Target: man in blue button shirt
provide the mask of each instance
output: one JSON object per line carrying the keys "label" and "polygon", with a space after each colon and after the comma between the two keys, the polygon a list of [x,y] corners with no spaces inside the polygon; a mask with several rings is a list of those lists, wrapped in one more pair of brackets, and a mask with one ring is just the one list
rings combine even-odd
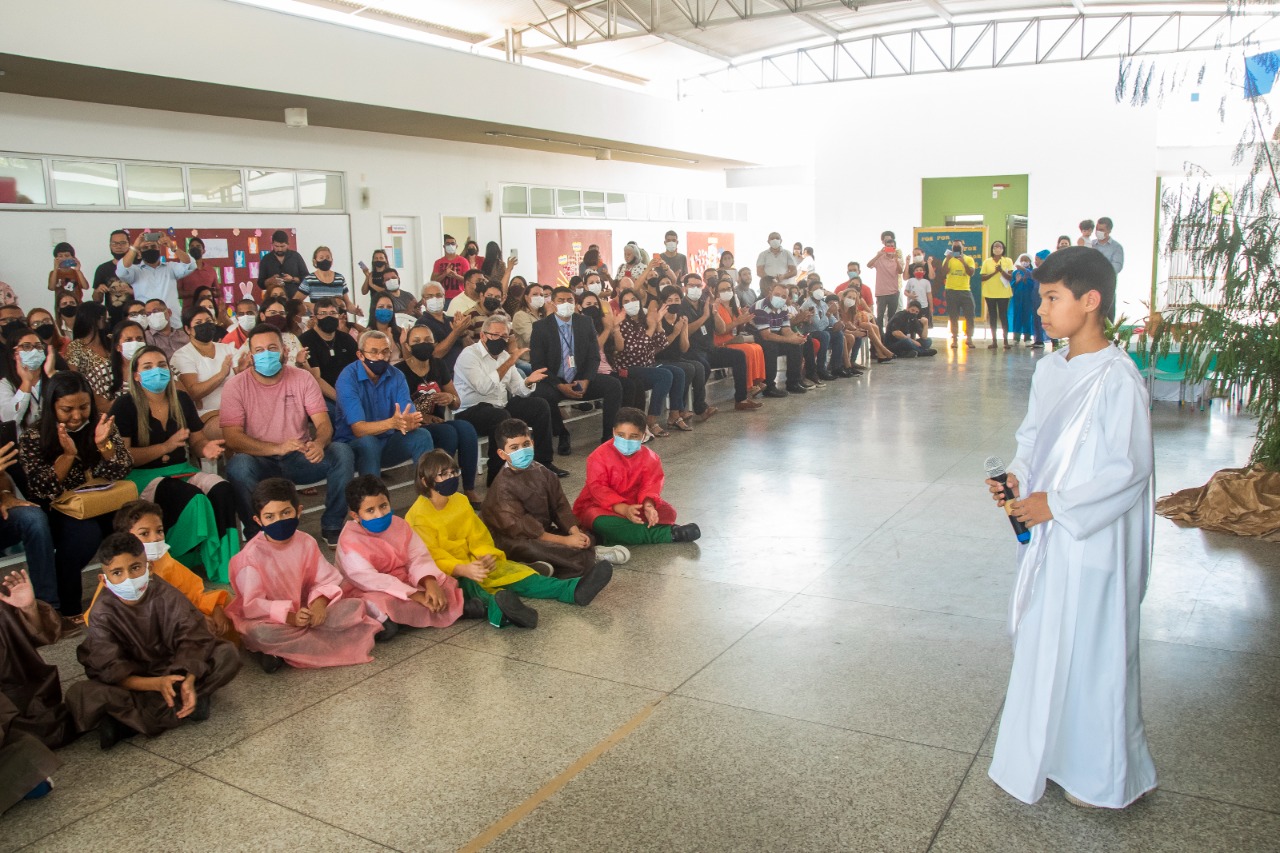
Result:
{"label": "man in blue button shirt", "polygon": [[371,330],[362,334],[358,343],[357,360],[342,370],[336,383],[337,411],[335,440],[348,443],[354,453],[356,473],[379,476],[384,468],[419,458],[434,447],[430,433],[422,426],[423,418],[412,402],[407,382],[402,371],[391,369],[391,343],[383,332]]}
{"label": "man in blue button shirt", "polygon": [[[170,309],[169,325],[174,329],[180,329],[179,317],[182,311],[178,293],[177,281],[195,271],[196,267],[188,254],[167,235],[150,232],[140,232],[127,253],[118,261],[116,271],[118,278],[132,286],[135,299],[144,302],[155,299],[161,299]],[[166,261],[165,250],[171,251],[176,256],[176,261]]]}

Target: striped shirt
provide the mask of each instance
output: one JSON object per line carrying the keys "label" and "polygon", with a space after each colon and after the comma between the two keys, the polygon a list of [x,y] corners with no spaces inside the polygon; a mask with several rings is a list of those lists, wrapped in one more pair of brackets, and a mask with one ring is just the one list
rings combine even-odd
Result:
{"label": "striped shirt", "polygon": [[311,272],[303,279],[298,288],[308,299],[314,300],[325,297],[345,297],[347,293],[347,282],[341,273],[335,272],[332,282],[326,284],[316,277],[315,273]]}

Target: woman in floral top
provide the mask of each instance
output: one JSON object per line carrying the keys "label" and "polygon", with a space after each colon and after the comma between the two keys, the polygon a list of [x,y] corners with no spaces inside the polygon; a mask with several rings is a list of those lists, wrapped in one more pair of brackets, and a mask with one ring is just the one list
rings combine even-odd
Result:
{"label": "woman in floral top", "polygon": [[651,391],[648,413],[649,432],[658,437],[664,437],[670,434],[658,424],[658,417],[662,412],[664,396],[668,401],[672,414],[682,409],[685,393],[685,375],[678,367],[655,364],[655,355],[672,341],[658,326],[658,311],[646,312],[635,290],[627,289],[620,292],[619,305],[624,317],[613,329],[613,343],[616,354],[612,362],[621,375],[640,379]]}
{"label": "woman in floral top", "polygon": [[[62,370],[46,380],[46,400],[39,425],[25,432],[18,441],[19,461],[28,481],[28,497],[48,509],[51,502],[67,490],[79,488],[91,477],[116,481],[127,477],[132,467],[131,457],[110,416],[98,414],[95,398],[86,377],[78,373]],[[56,511],[50,511],[49,518],[55,549],[55,569],[61,613],[70,617],[82,613],[81,573],[95,553],[101,541],[112,529],[113,513],[92,518],[75,519]]]}
{"label": "woman in floral top", "polygon": [[[120,377],[113,376],[112,342],[107,329],[106,309],[100,303],[86,302],[78,307],[73,327],[73,339],[64,350],[64,357],[71,369],[83,375],[86,379],[95,396],[98,409],[105,412],[120,391]],[[132,323],[140,333],[143,329],[136,323]]]}

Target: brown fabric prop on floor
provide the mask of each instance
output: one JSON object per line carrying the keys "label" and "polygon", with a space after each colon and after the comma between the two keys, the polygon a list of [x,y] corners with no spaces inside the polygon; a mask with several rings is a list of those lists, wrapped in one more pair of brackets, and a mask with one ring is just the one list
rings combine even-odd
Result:
{"label": "brown fabric prop on floor", "polygon": [[1183,490],[1159,499],[1156,504],[1156,512],[1182,526],[1193,526],[1208,530],[1264,539],[1271,541],[1280,541],[1280,472],[1269,471],[1260,466],[1250,468],[1224,469],[1214,474],[1204,486]]}

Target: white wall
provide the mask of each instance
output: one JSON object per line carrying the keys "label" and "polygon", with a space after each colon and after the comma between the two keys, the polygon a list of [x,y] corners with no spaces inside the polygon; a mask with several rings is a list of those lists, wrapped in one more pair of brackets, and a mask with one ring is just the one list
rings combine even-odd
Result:
{"label": "white wall", "polygon": [[[107,233],[114,228],[142,224],[215,227],[269,222],[298,227],[300,248],[305,255],[322,241],[336,250],[335,266],[351,279],[355,261],[382,245],[380,231],[382,215],[419,217],[421,227],[419,258],[424,266],[439,256],[439,223],[441,215],[476,216],[480,242],[499,239],[498,188],[505,182],[666,194],[747,202],[752,221],[738,224],[740,246],[763,244],[766,233],[774,228],[810,232],[813,200],[805,192],[782,188],[725,189],[724,172],[699,171],[487,146],[324,128],[291,130],[278,123],[228,119],[0,94],[1,147],[12,152],[340,171],[345,173],[351,237],[336,240],[328,217],[228,214],[103,213],[0,211],[0,279],[13,285],[24,305],[44,304],[48,298],[45,284],[51,264],[50,228],[64,228],[86,267],[107,259]],[[519,249],[523,274],[536,268],[533,243],[504,246]],[[641,239],[656,228],[659,238],[669,223],[635,223]],[[716,230],[711,223],[669,222],[677,230]],[[591,227],[592,220],[561,220],[561,227]],[[494,192],[494,210],[485,212],[485,192]],[[369,189],[369,207],[361,207],[361,188]]]}

